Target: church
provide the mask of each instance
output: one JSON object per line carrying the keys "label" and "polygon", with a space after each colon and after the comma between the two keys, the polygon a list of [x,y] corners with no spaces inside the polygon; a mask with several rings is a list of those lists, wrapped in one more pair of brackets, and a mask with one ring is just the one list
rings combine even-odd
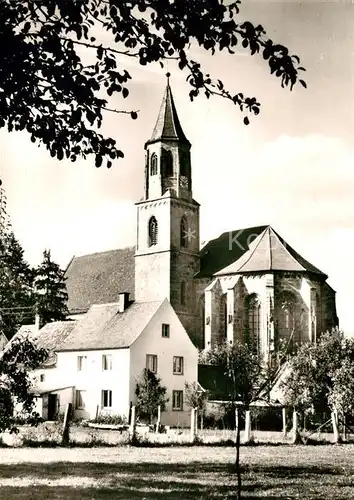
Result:
{"label": "church", "polygon": [[185,389],[187,384],[198,384],[207,391],[217,381],[200,364],[198,372],[198,349],[206,349],[225,341],[232,343],[238,341],[251,343],[262,359],[267,360],[282,342],[290,349],[297,343],[315,342],[320,334],[338,325],[334,292],[327,282],[327,275],[302,257],[270,226],[260,226],[228,231],[200,247],[199,203],[193,198],[192,185],[191,144],[183,131],[168,81],[156,122],[149,140],[145,144],[144,197],[136,203],[136,246],[75,257],[70,262],[65,273],[68,296],[69,320],[50,323],[32,332],[39,344],[50,351],[48,359],[34,374],[34,384],[38,399],[37,410],[45,420],[54,420],[71,402],[75,419],[94,419],[101,414],[114,414],[129,418],[132,405],[136,405],[136,387],[145,367],[156,374],[166,389],[167,403],[161,422],[166,425],[189,426],[190,410]]}
{"label": "church", "polygon": [[225,340],[232,342],[236,340],[251,342],[265,360],[281,341],[290,344],[316,341],[319,334],[338,325],[334,291],[327,282],[327,275],[302,257],[269,225],[231,230],[208,242],[200,249],[199,203],[193,198],[192,183],[191,144],[184,133],[177,112],[169,82],[168,81],[151,138],[145,143],[144,196],[136,205],[137,240],[134,247],[115,250],[73,258],[66,271],[66,281],[69,297],[70,317],[74,319],[87,312],[91,305],[115,302],[120,293],[129,294],[129,303],[168,300],[197,349],[203,349]]}

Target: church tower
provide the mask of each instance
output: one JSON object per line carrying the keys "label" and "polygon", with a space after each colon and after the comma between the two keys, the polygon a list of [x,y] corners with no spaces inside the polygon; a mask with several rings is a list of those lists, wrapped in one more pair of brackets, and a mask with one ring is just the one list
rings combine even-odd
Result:
{"label": "church tower", "polygon": [[195,332],[196,314],[194,275],[199,271],[199,204],[192,198],[192,183],[190,153],[191,144],[187,139],[181,127],[168,80],[155,127],[151,137],[145,144],[145,185],[143,200],[137,203],[137,240],[135,260],[135,301],[147,301],[168,299],[193,340]]}

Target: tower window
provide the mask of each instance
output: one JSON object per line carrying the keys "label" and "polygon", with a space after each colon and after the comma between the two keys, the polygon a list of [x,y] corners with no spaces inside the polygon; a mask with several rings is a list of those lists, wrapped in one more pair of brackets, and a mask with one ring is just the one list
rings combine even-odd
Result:
{"label": "tower window", "polygon": [[185,217],[182,217],[180,224],[180,246],[184,248],[186,248],[188,245],[188,225],[187,221]]}
{"label": "tower window", "polygon": [[169,177],[173,176],[173,156],[171,151],[169,150],[162,150],[162,161],[164,176]]}
{"label": "tower window", "polygon": [[186,303],[186,284],[185,282],[181,282],[180,291],[180,299],[181,305],[185,305]]}
{"label": "tower window", "polygon": [[150,247],[156,245],[158,241],[158,224],[156,218],[153,216],[152,216],[149,221],[148,231],[149,237],[149,245]]}
{"label": "tower window", "polygon": [[153,175],[157,175],[157,170],[158,172],[157,165],[157,157],[156,153],[153,153],[151,157],[151,163],[150,174]]}

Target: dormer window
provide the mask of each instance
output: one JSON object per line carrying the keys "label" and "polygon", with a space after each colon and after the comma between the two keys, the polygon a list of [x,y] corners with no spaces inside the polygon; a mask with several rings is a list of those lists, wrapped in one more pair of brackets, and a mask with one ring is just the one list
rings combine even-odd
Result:
{"label": "dormer window", "polygon": [[149,247],[156,245],[158,241],[158,224],[156,219],[153,215],[149,220],[148,229],[148,241]]}
{"label": "dormer window", "polygon": [[151,176],[156,175],[157,175],[158,171],[157,164],[157,157],[156,153],[153,153],[151,157],[150,168],[150,172]]}

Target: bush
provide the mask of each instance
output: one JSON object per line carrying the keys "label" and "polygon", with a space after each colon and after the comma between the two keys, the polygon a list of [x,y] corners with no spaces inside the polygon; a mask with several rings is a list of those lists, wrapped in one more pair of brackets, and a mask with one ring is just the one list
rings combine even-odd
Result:
{"label": "bush", "polygon": [[116,414],[102,413],[97,416],[98,417],[91,422],[101,424],[116,425],[128,425],[127,417]]}

